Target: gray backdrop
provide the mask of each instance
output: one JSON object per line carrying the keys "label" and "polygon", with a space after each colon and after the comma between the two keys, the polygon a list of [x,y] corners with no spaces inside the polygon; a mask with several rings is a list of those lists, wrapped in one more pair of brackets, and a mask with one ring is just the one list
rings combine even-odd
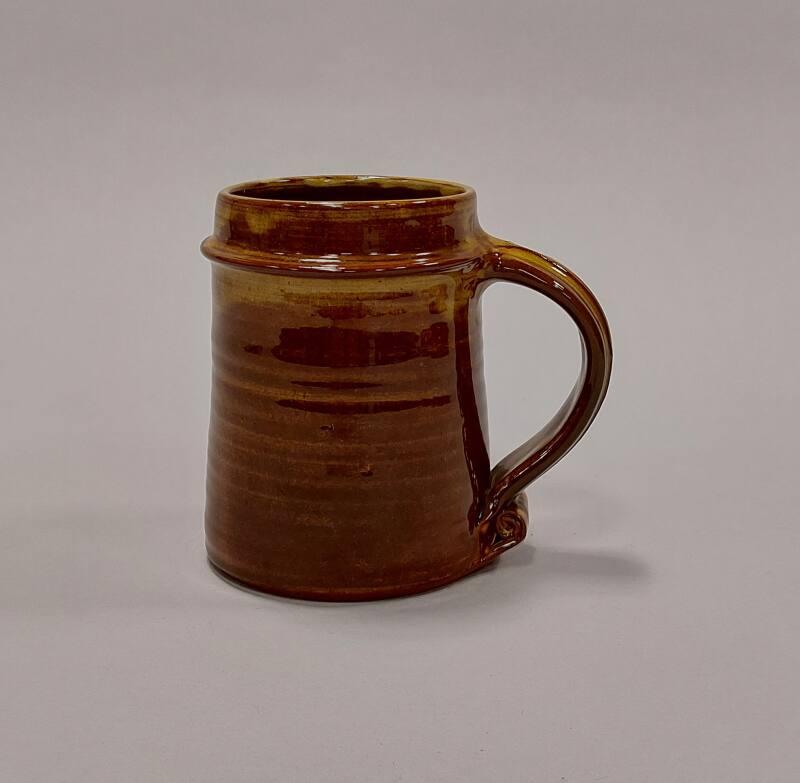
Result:
{"label": "gray backdrop", "polygon": [[[0,432],[0,675],[2,682],[0,778],[11,781],[429,781],[793,783],[800,774],[798,385],[797,345],[800,10],[796,2],[323,2],[5,2],[0,27],[2,89],[0,219],[2,246]],[[587,280],[605,306],[615,335],[616,366],[608,401],[584,442],[530,490],[534,533],[494,569],[429,595],[369,605],[318,605],[259,597],[235,590],[211,575],[204,560],[202,518],[209,383],[209,269],[197,246],[210,229],[214,197],[220,186],[256,177],[349,172],[446,178],[474,185],[486,229],[561,258]],[[506,453],[557,409],[578,371],[578,335],[556,307],[524,290],[498,284],[484,307],[493,456]]]}

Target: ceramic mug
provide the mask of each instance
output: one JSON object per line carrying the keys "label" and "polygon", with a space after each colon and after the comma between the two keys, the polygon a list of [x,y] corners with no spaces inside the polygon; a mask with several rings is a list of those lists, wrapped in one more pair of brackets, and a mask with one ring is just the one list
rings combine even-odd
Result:
{"label": "ceramic mug", "polygon": [[[226,578],[260,591],[318,600],[364,600],[409,594],[444,585],[485,565],[526,537],[525,487],[561,459],[584,434],[605,397],[613,356],[607,321],[594,295],[578,277],[554,259],[485,234],[478,223],[474,190],[444,181],[366,176],[321,176],[248,182],[223,189],[217,199],[214,233],[201,246],[213,263],[213,377],[208,459],[206,527],[209,560]],[[583,360],[579,378],[565,403],[545,428],[494,466],[489,462],[482,357],[480,297],[494,281],[512,281],[546,295],[570,314],[581,335]]]}

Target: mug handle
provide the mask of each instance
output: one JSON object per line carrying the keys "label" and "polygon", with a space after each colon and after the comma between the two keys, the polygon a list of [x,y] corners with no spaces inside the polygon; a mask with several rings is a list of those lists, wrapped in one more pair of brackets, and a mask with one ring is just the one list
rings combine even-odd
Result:
{"label": "mug handle", "polygon": [[578,379],[569,396],[553,418],[536,434],[501,460],[491,471],[489,488],[482,517],[483,561],[488,561],[525,538],[526,528],[526,508],[522,490],[565,456],[584,434],[596,415],[604,399],[608,387],[612,362],[611,336],[605,315],[595,296],[579,277],[557,261],[542,254],[492,237],[492,249],[484,258],[482,285],[498,281],[507,281],[520,284],[543,294],[563,308],[579,328],[582,350],[582,364]]}

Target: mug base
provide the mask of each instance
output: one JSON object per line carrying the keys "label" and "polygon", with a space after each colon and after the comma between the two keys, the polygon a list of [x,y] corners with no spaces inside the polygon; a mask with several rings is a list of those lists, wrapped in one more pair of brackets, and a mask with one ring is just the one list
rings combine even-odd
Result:
{"label": "mug base", "polygon": [[448,585],[492,564],[494,560],[478,563],[463,572],[443,578],[421,583],[386,587],[350,588],[282,588],[278,586],[268,586],[241,579],[226,571],[212,560],[209,555],[208,562],[211,570],[224,581],[239,589],[261,595],[270,595],[291,599],[321,602],[363,602],[403,597],[431,591]]}
{"label": "mug base", "polygon": [[286,598],[322,602],[360,602],[395,598],[423,593],[446,586],[494,563],[500,555],[525,539],[528,528],[528,508],[525,494],[521,493],[504,507],[496,519],[487,523],[487,530],[483,532],[484,542],[480,559],[466,568],[445,576],[421,582],[386,586],[350,587],[339,587],[331,586],[302,588],[288,587],[244,579],[235,575],[213,559],[211,552],[207,552],[208,563],[215,574],[231,585],[249,592]]}

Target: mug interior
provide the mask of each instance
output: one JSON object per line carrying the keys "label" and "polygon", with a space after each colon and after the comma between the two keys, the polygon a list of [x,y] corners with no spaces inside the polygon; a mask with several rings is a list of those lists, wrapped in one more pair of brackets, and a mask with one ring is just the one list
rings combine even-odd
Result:
{"label": "mug interior", "polygon": [[274,180],[261,183],[250,183],[230,191],[233,196],[285,202],[289,201],[310,202],[351,202],[412,201],[451,197],[466,194],[466,188],[452,183],[421,180],[385,178],[329,178],[294,179],[286,181]]}

